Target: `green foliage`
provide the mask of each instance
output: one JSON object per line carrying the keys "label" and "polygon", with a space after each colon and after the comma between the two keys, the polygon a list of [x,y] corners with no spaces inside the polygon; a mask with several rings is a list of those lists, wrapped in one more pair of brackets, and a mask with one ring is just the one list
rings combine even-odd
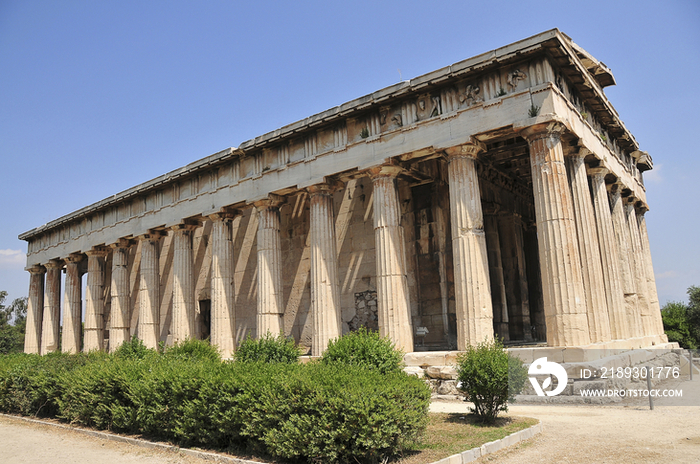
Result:
{"label": "green foliage", "polygon": [[123,342],[123,344],[116,349],[113,355],[117,358],[135,360],[144,358],[156,354],[155,350],[150,349],[146,347],[141,339],[134,335],[131,340]]}
{"label": "green foliage", "polygon": [[700,287],[692,286],[688,288],[689,302],[687,305],[680,302],[669,302],[661,309],[664,328],[666,334],[670,342],[678,342],[681,347],[689,349],[695,349],[700,348]]}
{"label": "green foliage", "polygon": [[222,363],[209,357],[147,353],[132,343],[115,356],[102,353],[39,356],[22,354],[0,357],[0,411],[33,414],[40,409],[44,414],[82,425],[131,433],[140,433],[185,445],[243,449],[298,462],[375,462],[400,453],[413,443],[426,426],[430,393],[423,381],[400,372],[385,374],[358,366],[315,363]]}
{"label": "green foliage", "polygon": [[538,116],[541,108],[540,106],[535,106],[537,105],[532,104],[528,112],[529,117],[534,117]]}
{"label": "green foliage", "polygon": [[514,396],[521,391],[527,377],[527,373],[521,361],[509,355],[499,340],[468,347],[465,353],[459,356],[457,370],[458,380],[461,384],[459,388],[466,395],[466,400],[474,404],[472,410],[483,422],[493,423],[500,411],[507,411],[507,401],[514,401]]}
{"label": "green foliage", "polygon": [[188,339],[180,343],[176,343],[170,347],[166,347],[164,351],[164,356],[172,358],[198,360],[221,361],[221,356],[216,346],[212,346],[207,340]]}
{"label": "green foliage", "polygon": [[[7,295],[7,291],[0,291],[0,354],[17,353],[23,351],[24,345],[24,336],[26,321],[27,301],[26,297],[15,299],[7,308],[4,304]],[[9,323],[14,318],[13,324]]]}
{"label": "green foliage", "polygon": [[269,333],[257,340],[249,336],[241,344],[234,354],[234,360],[237,362],[253,362],[276,363],[297,363],[300,355],[300,349],[296,345],[293,339],[285,338],[281,333],[276,337]]}
{"label": "green foliage", "polygon": [[335,364],[357,366],[371,369],[375,369],[384,374],[401,371],[403,364],[403,352],[395,349],[395,345],[387,338],[381,337],[378,332],[370,331],[362,326],[358,331],[350,332],[335,340],[331,340],[320,361],[324,364]]}

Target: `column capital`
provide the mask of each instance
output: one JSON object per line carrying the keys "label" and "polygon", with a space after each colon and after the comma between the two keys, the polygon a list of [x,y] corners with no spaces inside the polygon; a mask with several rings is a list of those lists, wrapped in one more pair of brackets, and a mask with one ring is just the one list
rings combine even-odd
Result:
{"label": "column capital", "polygon": [[85,255],[82,253],[71,253],[68,257],[64,259],[64,260],[66,264],[71,263],[77,264],[83,261]]}
{"label": "column capital", "polygon": [[397,165],[389,164],[391,165],[384,165],[373,167],[368,170],[370,178],[373,180],[380,178],[396,178],[403,170],[403,168]]}
{"label": "column capital", "polygon": [[224,207],[218,211],[208,215],[207,218],[212,221],[216,221],[229,220],[234,218],[242,214],[240,210],[234,208]]}
{"label": "column capital", "polygon": [[120,248],[127,248],[131,247],[134,243],[135,242],[131,239],[121,238],[114,243],[109,245],[109,247],[113,249]]}
{"label": "column capital", "polygon": [[199,222],[195,220],[186,219],[179,223],[171,226],[170,229],[176,232],[179,231],[191,231],[201,226]]}
{"label": "column capital", "polygon": [[444,151],[449,160],[458,157],[476,158],[479,152],[486,151],[484,144],[478,141],[472,142],[445,149]]}
{"label": "column capital", "polygon": [[85,252],[85,253],[88,257],[92,256],[96,256],[101,257],[106,256],[109,252],[109,247],[103,246],[94,246],[93,248]]}
{"label": "column capital", "polygon": [[326,195],[330,195],[344,186],[344,184],[340,181],[329,179],[328,178],[325,182],[316,184],[306,187],[307,192],[311,195],[322,194]]}
{"label": "column capital", "polygon": [[592,176],[604,176],[606,175],[611,171],[605,167],[601,166],[597,166],[599,167],[592,167],[594,168],[588,167],[587,169],[587,173]]}
{"label": "column capital", "polygon": [[32,274],[42,274],[46,273],[46,269],[44,266],[40,265],[34,265],[25,269]]}
{"label": "column capital", "polygon": [[259,211],[264,209],[271,208],[275,208],[279,206],[286,201],[286,198],[280,195],[270,193],[267,198],[259,200],[253,202],[253,204]]}
{"label": "column capital", "polygon": [[139,241],[147,241],[151,240],[153,241],[157,241],[162,237],[168,234],[167,233],[167,232],[160,230],[151,229],[146,233],[138,236],[135,238]]}
{"label": "column capital", "polygon": [[48,263],[44,264],[45,268],[49,270],[59,269],[63,269],[64,264],[63,260],[59,259],[53,259],[48,262]]}
{"label": "column capital", "polygon": [[529,142],[543,138],[550,138],[550,137],[559,139],[567,128],[563,122],[555,120],[542,123],[536,124],[523,128],[519,134]]}

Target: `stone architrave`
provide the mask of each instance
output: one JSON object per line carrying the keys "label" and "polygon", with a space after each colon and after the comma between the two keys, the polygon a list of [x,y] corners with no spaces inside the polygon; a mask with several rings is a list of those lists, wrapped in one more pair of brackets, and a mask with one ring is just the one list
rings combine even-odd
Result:
{"label": "stone architrave", "polygon": [[126,341],[130,340],[130,327],[131,313],[128,262],[130,247],[133,244],[128,240],[123,239],[111,246],[113,250],[112,257],[111,286],[110,285],[111,299],[110,321],[109,336],[109,352],[113,352]]}
{"label": "stone architrave", "polygon": [[197,331],[195,325],[195,290],[193,252],[193,237],[194,231],[198,225],[189,223],[184,223],[173,226],[173,262],[172,313],[171,332],[173,344],[182,342],[188,339],[196,337]]}
{"label": "stone architrave", "polygon": [[584,287],[586,299],[591,343],[611,341],[610,322],[606,305],[605,289],[600,251],[593,208],[584,158],[589,153],[587,149],[582,148],[575,152],[570,154],[566,158],[574,209]]}
{"label": "stone architrave", "polygon": [[484,225],[488,256],[490,278],[495,331],[499,338],[505,341],[509,341],[509,320],[507,304],[507,300],[502,262],[502,257],[500,239],[496,217],[492,214],[486,214],[484,217]]}
{"label": "stone architrave", "polygon": [[449,188],[455,293],[457,336],[458,350],[466,350],[467,346],[493,340],[493,313],[486,242],[478,177],[475,164],[476,157],[481,148],[478,144],[467,144],[447,149]]}
{"label": "stone architrave", "polygon": [[44,305],[41,342],[41,355],[57,351],[59,346],[60,318],[61,271],[64,263],[60,260],[52,260],[44,266],[47,268],[44,297]]}
{"label": "stone architrave", "polygon": [[235,214],[228,212],[220,212],[208,217],[212,221],[211,240],[212,258],[211,267],[211,343],[218,347],[224,359],[231,358],[236,346],[236,324],[234,302],[233,273],[233,253],[232,220]]}
{"label": "stone architrave", "polygon": [[280,216],[279,205],[284,201],[282,197],[272,195],[267,199],[259,201],[254,204],[258,212],[257,251],[258,265],[257,331],[257,337],[261,338],[267,335],[277,336],[283,333],[284,328],[282,298],[282,267],[280,232]]}
{"label": "stone architrave", "polygon": [[587,313],[572,200],[570,194],[561,141],[561,135],[565,128],[561,123],[552,122],[531,126],[520,132],[529,143],[535,210],[537,222],[541,272],[548,344],[552,346],[581,346],[590,344]]}
{"label": "stone architrave", "polygon": [[75,353],[80,352],[81,348],[82,326],[81,322],[82,312],[82,282],[80,268],[80,264],[84,257],[82,254],[71,254],[65,261],[66,274],[65,281],[64,304],[62,331],[62,351],[66,353]]}
{"label": "stone architrave", "polygon": [[376,248],[378,322],[381,336],[387,336],[395,344],[397,349],[407,352],[413,352],[413,335],[407,279],[405,242],[396,183],[396,178],[401,171],[401,167],[389,165],[369,169],[373,187],[375,244]]}
{"label": "stone architrave", "polygon": [[654,323],[650,309],[645,268],[645,260],[642,248],[640,235],[634,203],[635,199],[632,197],[626,199],[625,209],[625,213],[630,235],[630,261],[637,290],[639,311],[643,330],[642,336],[647,336],[656,335],[655,330]]}
{"label": "stone architrave", "polygon": [[623,200],[620,193],[621,187],[618,183],[610,185],[610,202],[612,214],[612,220],[618,249],[618,253],[620,260],[620,272],[623,288],[625,307],[625,311],[629,337],[639,337],[643,335],[642,323],[639,308],[637,292],[635,279],[633,273],[633,265],[630,261],[631,257],[631,239],[624,209]]}
{"label": "stone architrave", "polygon": [[602,263],[603,281],[605,289],[606,302],[612,339],[618,340],[630,338],[629,329],[625,312],[625,303],[623,286],[621,278],[619,253],[613,225],[609,200],[605,182],[605,176],[609,171],[602,167],[590,168],[593,201],[598,241]]}
{"label": "stone architrave", "polygon": [[141,250],[139,292],[139,306],[138,333],[145,346],[152,349],[156,349],[160,340],[160,287],[159,264],[159,250],[160,232],[151,232],[139,237],[141,244]]}
{"label": "stone architrave", "polygon": [[637,218],[645,267],[645,274],[647,281],[647,289],[649,293],[649,302],[650,312],[654,329],[654,335],[664,335],[664,329],[663,325],[655,280],[648,236],[645,217],[646,208],[642,206],[637,213]]}
{"label": "stone architrave", "polygon": [[47,270],[42,266],[36,265],[29,268],[30,276],[29,296],[27,303],[26,332],[25,333],[24,352],[31,354],[39,354],[41,345],[41,335],[44,306],[44,276]]}
{"label": "stone architrave", "polygon": [[101,247],[96,247],[91,250],[86,252],[88,259],[87,282],[85,303],[86,305],[85,318],[83,351],[87,352],[91,351],[104,349],[104,296],[105,274],[105,258],[108,253],[108,249]]}
{"label": "stone architrave", "polygon": [[307,189],[310,195],[310,218],[311,296],[311,310],[313,321],[312,356],[320,356],[326,349],[330,340],[339,338],[342,333],[342,325],[340,307],[340,298],[338,278],[338,263],[336,245],[335,224],[333,210],[332,186],[325,183],[312,186]]}

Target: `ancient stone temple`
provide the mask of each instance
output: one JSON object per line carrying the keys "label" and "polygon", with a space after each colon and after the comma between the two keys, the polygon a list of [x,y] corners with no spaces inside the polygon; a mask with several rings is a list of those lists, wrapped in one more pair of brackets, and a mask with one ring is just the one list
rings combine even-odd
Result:
{"label": "ancient stone temple", "polygon": [[22,234],[28,243],[27,266],[30,282],[25,352],[112,350],[135,334],[149,346],[208,336],[228,357],[246,336],[285,333],[316,356],[323,352],[329,340],[362,326],[380,330],[406,352],[456,350],[497,336],[514,345],[545,344],[551,347],[644,347],[665,343],[645,222],[647,205],[642,173],[652,168],[651,156],[642,151],[604,94],[605,87],[616,83],[610,70],[558,30],[552,30],[367,95],[207,157]]}

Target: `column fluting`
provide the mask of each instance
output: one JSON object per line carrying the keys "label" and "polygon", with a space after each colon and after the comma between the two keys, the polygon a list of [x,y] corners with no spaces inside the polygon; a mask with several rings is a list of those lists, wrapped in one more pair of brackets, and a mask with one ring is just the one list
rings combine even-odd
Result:
{"label": "column fluting", "polygon": [[111,283],[110,287],[111,299],[109,339],[109,352],[113,352],[126,341],[130,340],[130,324],[131,314],[128,261],[131,242],[127,240],[121,240],[112,246],[112,260]]}
{"label": "column fluting", "polygon": [[570,154],[566,158],[575,216],[575,220],[580,254],[582,274],[587,306],[591,342],[606,342],[611,340],[610,322],[606,305],[605,289],[600,250],[596,228],[595,219],[584,158],[589,151],[583,148],[577,152]]}
{"label": "column fluting", "polygon": [[27,304],[27,311],[25,335],[24,352],[31,354],[38,354],[41,350],[41,342],[42,326],[44,307],[44,277],[47,270],[42,266],[36,265],[29,268],[30,278],[29,294]]}
{"label": "column fluting", "polygon": [[71,254],[65,261],[66,274],[65,281],[64,303],[62,331],[62,351],[66,353],[78,353],[81,349],[82,323],[82,282],[80,268],[80,264],[84,257],[82,254]]}
{"label": "column fluting", "polygon": [[280,232],[280,215],[279,206],[283,200],[279,197],[274,197],[254,203],[258,212],[257,250],[258,266],[257,330],[257,337],[261,338],[267,335],[277,336],[283,333],[284,328],[282,298],[282,267]]}
{"label": "column fluting", "polygon": [[638,210],[637,217],[638,225],[640,233],[640,239],[643,252],[645,267],[645,273],[647,281],[647,287],[649,294],[649,302],[654,330],[654,335],[660,335],[665,336],[658,297],[653,268],[652,257],[650,251],[650,245],[645,218],[646,208],[643,207]]}
{"label": "column fluting", "polygon": [[493,314],[486,242],[478,177],[475,164],[476,157],[481,148],[474,143],[447,149],[452,244],[458,350],[464,350],[469,346],[493,339]]}
{"label": "column fluting", "polygon": [[211,343],[217,345],[224,359],[231,358],[236,347],[236,324],[234,303],[233,270],[233,250],[232,221],[234,214],[221,212],[208,217],[212,221],[211,240],[212,257],[211,282]]}
{"label": "column fluting", "polygon": [[374,226],[375,231],[378,322],[381,335],[389,338],[397,348],[406,352],[413,352],[413,333],[407,279],[405,242],[396,183],[396,178],[402,168],[395,166],[382,166],[370,169],[373,186]]}
{"label": "column fluting", "polygon": [[139,308],[138,331],[139,337],[147,348],[157,349],[160,339],[160,288],[159,265],[159,245],[161,233],[154,232],[139,237],[141,244],[140,277],[139,286]]}
{"label": "column fluting", "polygon": [[655,330],[654,323],[650,309],[649,298],[647,288],[647,281],[645,269],[645,259],[643,254],[640,235],[634,203],[634,198],[626,198],[627,202],[624,206],[627,224],[629,228],[630,238],[630,263],[637,291],[639,312],[641,320],[642,331],[641,336],[648,336],[655,335]]}
{"label": "column fluting", "polygon": [[613,225],[611,211],[605,181],[605,176],[609,171],[604,167],[590,168],[593,201],[597,234],[600,251],[607,309],[612,339],[626,339],[630,337],[628,324],[626,318],[624,292],[621,276],[619,251]]}
{"label": "column fluting", "polygon": [[172,228],[174,234],[173,241],[173,264],[172,313],[171,332],[173,344],[180,343],[191,338],[196,338],[197,332],[195,325],[195,307],[193,259],[193,234],[197,226],[193,224],[179,224]]}
{"label": "column fluting", "polygon": [[550,346],[582,346],[590,343],[586,303],[580,266],[580,256],[575,225],[573,207],[565,166],[561,140],[561,135],[565,128],[560,123],[549,123],[529,127],[522,132],[529,144],[534,198],[537,223],[543,294],[547,332],[547,341]]}
{"label": "column fluting", "polygon": [[87,352],[91,351],[104,349],[104,300],[105,270],[105,258],[108,253],[107,248],[97,247],[85,253],[88,255],[88,262],[86,296],[86,305],[85,318],[83,351]]}
{"label": "column fluting", "polygon": [[59,346],[60,316],[61,307],[60,303],[61,287],[61,270],[63,267],[63,262],[59,260],[52,260],[44,266],[47,268],[44,297],[44,306],[42,326],[41,347],[41,355],[57,351]]}
{"label": "column fluting", "polygon": [[311,307],[313,322],[312,347],[312,355],[319,356],[325,351],[330,340],[340,337],[342,330],[338,276],[338,264],[336,247],[335,224],[333,210],[332,187],[328,184],[319,184],[308,188],[310,197],[311,296],[312,300]]}

